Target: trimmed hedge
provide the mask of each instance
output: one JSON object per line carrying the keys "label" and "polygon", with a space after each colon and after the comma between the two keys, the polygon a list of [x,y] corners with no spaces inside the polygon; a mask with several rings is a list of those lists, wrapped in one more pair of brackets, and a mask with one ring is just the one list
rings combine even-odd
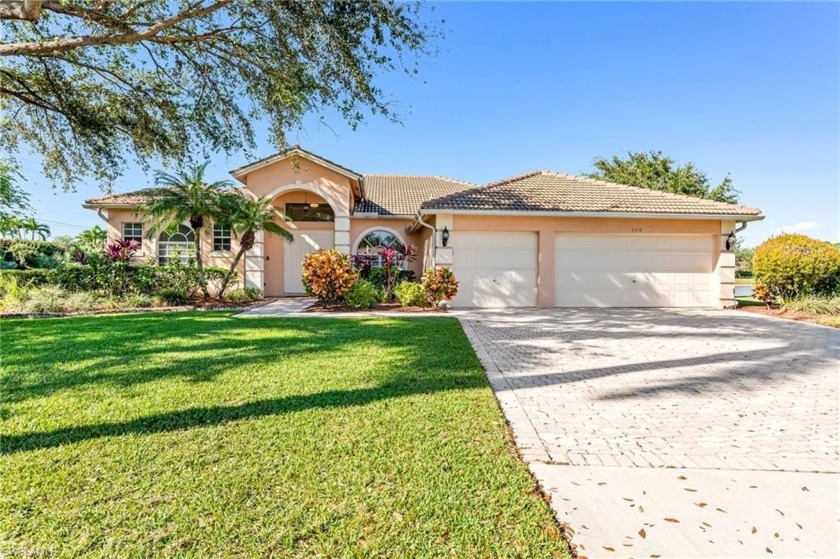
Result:
{"label": "trimmed hedge", "polygon": [[799,234],[783,234],[769,239],[756,248],[753,259],[753,274],[757,297],[769,303],[777,304],[782,301],[812,295],[833,295],[840,287],[840,250],[830,243],[818,240]]}
{"label": "trimmed hedge", "polygon": [[[178,265],[154,266],[133,266],[123,262],[114,262],[100,261],[88,265],[70,264],[54,269],[26,269],[0,270],[0,288],[13,282],[20,287],[37,287],[51,285],[60,287],[70,292],[94,292],[114,295],[139,294],[152,295],[162,290],[171,289],[185,292],[190,295],[198,290],[199,285],[197,268]],[[218,267],[205,267],[205,273],[208,284],[219,284],[228,270]]]}
{"label": "trimmed hedge", "polygon": [[23,239],[0,239],[0,252],[2,256],[1,260],[6,263],[13,263],[18,268],[32,268],[47,267],[43,264],[52,264],[57,265],[67,257],[67,246],[53,241],[47,241]]}

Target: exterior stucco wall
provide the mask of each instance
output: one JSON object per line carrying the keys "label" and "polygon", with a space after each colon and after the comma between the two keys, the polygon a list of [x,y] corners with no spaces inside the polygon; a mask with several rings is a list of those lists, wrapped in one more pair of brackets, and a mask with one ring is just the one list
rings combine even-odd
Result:
{"label": "exterior stucco wall", "polygon": [[[638,219],[584,218],[563,218],[532,216],[438,215],[436,228],[441,231],[445,223],[454,238],[460,231],[525,231],[538,233],[538,254],[537,305],[544,308],[554,306],[555,234],[560,233],[667,234],[708,234],[714,236],[717,249],[715,256],[716,267],[715,278],[721,279],[726,277],[729,257],[727,253],[721,254],[721,220]],[[457,259],[458,255],[450,249],[442,249],[438,240],[438,266],[447,266],[446,258]],[[721,307],[725,304],[727,292],[721,292]],[[734,255],[732,255],[733,281],[734,285]]]}
{"label": "exterior stucco wall", "polygon": [[331,205],[335,211],[336,215],[348,216],[352,205],[352,186],[349,178],[311,161],[300,158],[296,167],[290,160],[283,160],[248,174],[244,181],[248,189],[253,193],[259,196],[265,196],[270,194],[278,188],[288,185],[307,185]]}
{"label": "exterior stucco wall", "polygon": [[[144,222],[145,216],[133,210],[109,209],[107,213],[107,234],[109,243],[122,239],[123,223],[134,223],[139,222],[143,223],[143,238],[140,249],[135,255],[133,261],[137,263],[145,263],[151,260],[157,263],[157,247],[159,234],[150,239],[148,235],[149,225]],[[212,226],[202,233],[201,241],[204,265],[226,268],[230,266],[240,246],[237,238],[233,236],[231,240],[231,251],[212,251]],[[244,257],[237,266],[239,286],[243,286],[244,274]]]}
{"label": "exterior stucco wall", "polygon": [[[144,216],[132,210],[112,209],[107,210],[107,242],[110,243],[122,239],[123,223],[130,223],[143,222]],[[136,254],[135,259],[138,261],[144,261],[150,256],[156,256],[156,243],[147,237],[148,227],[145,223],[143,229],[143,238],[140,249]]]}

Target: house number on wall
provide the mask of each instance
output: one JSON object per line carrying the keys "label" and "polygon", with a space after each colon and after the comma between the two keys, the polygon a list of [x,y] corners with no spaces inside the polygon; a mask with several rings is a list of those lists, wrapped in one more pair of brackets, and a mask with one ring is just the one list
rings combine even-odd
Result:
{"label": "house number on wall", "polygon": [[631,230],[632,233],[640,233],[642,232],[642,228],[640,227],[632,227]]}

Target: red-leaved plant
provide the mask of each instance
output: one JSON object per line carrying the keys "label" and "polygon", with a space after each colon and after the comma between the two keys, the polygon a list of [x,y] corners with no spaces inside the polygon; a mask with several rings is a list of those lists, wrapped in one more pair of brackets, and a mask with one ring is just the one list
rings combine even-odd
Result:
{"label": "red-leaved plant", "polygon": [[140,246],[140,242],[133,240],[119,240],[108,244],[105,253],[106,257],[112,261],[117,262],[129,262]]}

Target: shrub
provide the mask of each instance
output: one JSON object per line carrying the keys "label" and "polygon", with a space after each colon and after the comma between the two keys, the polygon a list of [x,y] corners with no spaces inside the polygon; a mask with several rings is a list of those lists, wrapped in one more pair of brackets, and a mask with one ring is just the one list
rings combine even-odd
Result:
{"label": "shrub", "polygon": [[64,308],[67,311],[83,311],[92,310],[100,306],[100,302],[94,294],[89,292],[80,292],[70,294],[66,297]]}
{"label": "shrub", "polygon": [[427,302],[420,284],[415,282],[403,281],[397,285],[394,292],[395,296],[403,307],[425,306]]}
{"label": "shrub", "polygon": [[142,294],[130,294],[124,298],[125,306],[129,308],[147,308],[153,306],[154,302],[152,298],[148,295]]}
{"label": "shrub", "polygon": [[753,275],[756,287],[756,296],[768,303],[776,304],[784,300],[795,299],[809,295],[827,295],[835,293],[840,285],[840,249],[827,242],[816,240],[800,234],[783,234],[769,239],[756,248],[753,259]]}
{"label": "shrub", "polygon": [[171,288],[166,288],[159,291],[156,295],[157,299],[163,304],[167,306],[182,306],[188,304],[189,300],[189,297],[188,293],[182,290]]}
{"label": "shrub", "polygon": [[813,295],[808,295],[794,299],[784,300],[781,306],[787,311],[808,313],[812,314],[835,315],[840,315],[840,295],[825,296]]}
{"label": "shrub", "polygon": [[[360,276],[373,284],[379,289],[384,290],[387,284],[387,274],[385,268],[377,268],[371,267],[365,271],[363,270],[359,272]],[[395,286],[404,281],[413,281],[415,276],[414,271],[399,269],[392,269],[392,274]]]}
{"label": "shrub", "polygon": [[262,293],[258,288],[250,287],[238,288],[232,289],[226,292],[224,298],[225,300],[233,302],[249,302],[258,300],[262,298]]}
{"label": "shrub", "polygon": [[0,270],[0,286],[4,285],[8,282],[13,282],[20,287],[36,287],[50,283],[51,271],[38,269],[30,270],[11,269],[9,270]]}
{"label": "shrub", "polygon": [[40,313],[51,313],[64,311],[65,302],[67,297],[66,291],[58,286],[43,286],[31,290],[28,297],[27,306],[31,312]]}
{"label": "shrub", "polygon": [[302,282],[308,295],[315,297],[325,307],[331,304],[335,304],[341,301],[356,281],[356,275],[351,264],[349,255],[334,249],[330,250],[321,249],[306,256],[302,265],[303,271]]}
{"label": "shrub", "polygon": [[421,286],[426,301],[432,306],[436,306],[441,302],[452,298],[457,295],[458,283],[453,273],[447,268],[439,268],[434,270],[428,269],[424,274]]}
{"label": "shrub", "polygon": [[345,297],[346,302],[349,307],[355,309],[366,309],[373,308],[379,302],[382,297],[382,293],[378,288],[368,281],[364,280],[358,280],[347,293]]}
{"label": "shrub", "polygon": [[66,248],[57,242],[23,239],[0,239],[0,260],[7,262],[14,262],[18,268],[24,268],[28,267],[33,268],[38,267],[38,257],[62,261],[65,257]]}

